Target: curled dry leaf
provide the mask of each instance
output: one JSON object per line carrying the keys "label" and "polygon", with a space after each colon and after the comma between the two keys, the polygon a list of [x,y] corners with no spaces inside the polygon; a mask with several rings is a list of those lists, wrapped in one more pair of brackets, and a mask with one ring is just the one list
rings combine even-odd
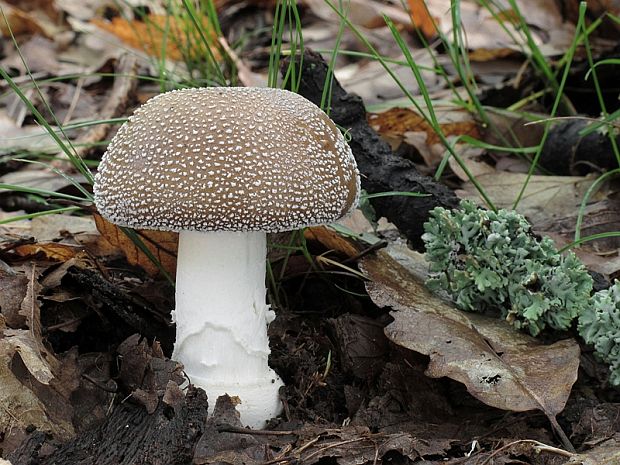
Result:
{"label": "curled dry leaf", "polygon": [[54,242],[40,242],[42,243],[25,244],[15,247],[14,252],[22,257],[27,257],[42,256],[46,259],[55,261],[64,262],[76,257],[83,251],[83,247],[74,245]]}
{"label": "curled dry leaf", "polygon": [[[393,148],[397,148],[403,142],[414,147],[420,154],[428,166],[437,166],[445,154],[445,148],[437,134],[426,120],[415,111],[409,108],[396,107],[380,113],[368,113],[368,122],[381,136],[390,142]],[[441,106],[436,109],[438,120],[443,134],[448,138],[454,138],[467,135],[480,140],[481,136],[478,124],[470,113],[454,106]]]}
{"label": "curled dry leaf", "polygon": [[373,301],[380,307],[392,306],[394,321],[384,329],[391,342],[431,357],[426,375],[436,378],[446,376],[463,383],[474,397],[489,405],[506,410],[523,411],[538,409],[544,412],[556,427],[555,415],[562,411],[576,379],[580,352],[578,344],[572,338],[549,345],[544,345],[527,335],[517,332],[504,322],[490,317],[462,312],[430,292],[424,285],[424,277],[420,270],[427,267],[422,256],[403,247],[394,246],[388,251],[382,250],[377,255],[362,259],[361,266],[368,277],[367,290]]}
{"label": "curled dry leaf", "polygon": [[[70,420],[71,413],[70,408],[58,409],[53,406],[63,403],[67,399],[61,394],[62,386],[51,386],[61,368],[61,364],[54,354],[45,348],[41,334],[40,311],[38,298],[42,286],[38,283],[39,274],[34,264],[26,269],[27,287],[26,294],[22,302],[19,314],[25,318],[28,329],[7,329],[4,318],[0,314],[0,387],[0,432],[9,434],[14,427],[22,428],[33,425],[42,430],[53,433],[57,438],[67,438],[74,434]],[[14,356],[20,358],[27,371],[23,373],[15,370]],[[50,413],[58,410],[63,413],[57,415]],[[49,393],[42,398],[38,396],[44,392]],[[49,401],[55,405],[48,405]]]}
{"label": "curled dry leaf", "polygon": [[[0,338],[0,387],[0,432],[8,434],[15,428],[25,428],[30,425],[35,425],[39,430],[50,432],[59,438],[66,438],[72,436],[73,428],[69,422],[49,417],[46,412],[46,406],[29,387],[27,383],[23,383],[13,372],[11,368],[13,358],[18,350],[18,345],[23,343],[28,337],[26,330],[5,330],[4,337]],[[39,377],[46,377],[48,367],[40,364],[41,358],[34,356],[28,369],[38,371]],[[20,352],[23,362],[27,363],[28,351],[32,349],[32,345],[26,347],[22,345]],[[19,335],[24,336],[20,341]],[[14,333],[19,332],[18,336]]]}
{"label": "curled dry leaf", "polygon": [[318,226],[304,229],[304,235],[306,239],[319,242],[327,248],[340,253],[348,257],[355,257],[360,251],[353,240],[347,238],[339,234],[331,228],[323,226]]}
{"label": "curled dry leaf", "polygon": [[32,266],[26,269],[26,277],[28,281],[26,294],[21,304],[19,314],[25,317],[28,330],[6,330],[4,334],[10,338],[15,349],[21,356],[24,363],[32,375],[42,384],[48,384],[54,376],[53,373],[58,369],[59,363],[52,353],[47,350],[42,341],[42,331],[40,313],[40,308],[38,300],[42,287],[38,280],[40,272],[33,263]]}
{"label": "curled dry leaf", "polygon": [[[160,269],[124,234],[120,228],[107,221],[97,214],[94,214],[95,222],[99,231],[109,242],[123,251],[129,263],[133,265],[142,267],[149,275],[154,276],[160,274]],[[162,266],[171,276],[175,276],[176,268],[176,253],[178,245],[178,234],[173,232],[161,231],[137,231],[138,235],[142,238],[144,244],[159,262]]]}

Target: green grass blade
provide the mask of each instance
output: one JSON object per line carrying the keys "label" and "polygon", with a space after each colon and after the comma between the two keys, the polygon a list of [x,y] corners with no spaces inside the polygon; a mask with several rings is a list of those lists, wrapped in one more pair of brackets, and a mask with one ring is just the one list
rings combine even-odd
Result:
{"label": "green grass blade", "polygon": [[[561,102],[564,88],[570,71],[570,67],[576,50],[579,39],[579,34],[577,33],[574,38],[573,41],[566,54],[567,58],[566,62],[557,94],[550,113],[550,117],[555,117]],[[545,143],[549,133],[551,123],[549,121],[545,123],[545,128],[537,151],[532,161],[525,181],[513,205],[513,209],[516,209],[522,198],[532,176],[535,171]],[[580,2],[579,15],[576,31],[580,31],[583,25],[587,6],[586,2]],[[512,4],[515,0],[509,0]]]}
{"label": "green grass blade", "polygon": [[68,206],[70,207],[65,207],[49,210],[27,214],[15,216],[7,218],[0,220],[0,225],[4,224],[8,224],[14,222],[23,220],[27,220],[43,216],[54,214],[60,214],[69,212],[73,212],[81,209],[81,207],[75,206]]}

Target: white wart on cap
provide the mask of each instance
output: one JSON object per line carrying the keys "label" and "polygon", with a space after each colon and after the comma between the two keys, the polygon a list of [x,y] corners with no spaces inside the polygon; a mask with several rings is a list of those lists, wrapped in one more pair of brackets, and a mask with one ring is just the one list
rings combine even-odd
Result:
{"label": "white wart on cap", "polygon": [[100,213],[113,223],[138,228],[180,231],[281,231],[331,222],[345,215],[356,206],[359,193],[359,176],[353,156],[341,133],[325,113],[306,99],[289,91],[267,88],[239,88],[185,89],[162,94],[148,101],[122,126],[112,141],[100,165],[95,184],[95,201]]}

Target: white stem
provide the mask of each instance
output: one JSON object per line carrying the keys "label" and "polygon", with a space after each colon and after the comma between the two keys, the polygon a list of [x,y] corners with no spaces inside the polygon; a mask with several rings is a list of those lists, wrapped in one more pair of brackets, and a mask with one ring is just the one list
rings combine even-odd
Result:
{"label": "white stem", "polygon": [[262,428],[267,420],[281,412],[278,390],[283,384],[279,377],[268,365],[269,345],[266,328],[275,316],[265,301],[266,296],[265,281],[266,234],[259,232],[203,232],[185,231],[180,233],[177,264],[175,321],[177,326],[173,358],[183,363],[191,382],[207,391],[211,411],[218,396],[225,394],[240,397],[241,403],[237,408],[246,427]]}

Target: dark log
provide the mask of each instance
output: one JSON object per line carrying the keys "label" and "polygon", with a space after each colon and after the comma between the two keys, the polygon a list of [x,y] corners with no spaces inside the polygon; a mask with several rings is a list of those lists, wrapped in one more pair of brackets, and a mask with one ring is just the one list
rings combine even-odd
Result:
{"label": "dark log", "polygon": [[[618,162],[614,154],[609,134],[603,131],[597,131],[584,135],[580,134],[591,122],[583,119],[571,119],[557,122],[550,130],[540,157],[540,165],[552,173],[558,175],[565,175],[582,176],[592,172],[598,173],[607,171],[618,167]],[[616,137],[616,143],[620,146],[620,137]]]}
{"label": "dark log", "polygon": [[[359,96],[347,93],[334,77],[332,85],[330,116],[336,124],[344,128],[351,138],[349,143],[357,162],[361,175],[362,188],[370,194],[393,191],[404,192],[417,192],[431,195],[423,197],[392,196],[372,199],[371,204],[379,216],[384,216],[398,227],[414,247],[418,248],[422,246],[423,223],[428,219],[430,210],[436,207],[455,208],[458,204],[458,198],[450,189],[428,177],[420,174],[411,161],[395,155],[390,148],[367,123],[364,103]],[[306,50],[304,54],[301,73],[301,81],[298,93],[316,104],[320,105],[328,69],[327,65],[319,54]],[[283,70],[287,69],[290,59],[285,59],[282,65]]]}
{"label": "dark log", "polygon": [[118,405],[105,422],[98,427],[63,445],[50,453],[50,445],[45,444],[45,435],[36,433],[8,458],[13,465],[142,465],[183,465],[192,463],[195,445],[203,433],[207,416],[207,400],[205,392],[191,387],[184,397],[177,386],[172,383],[170,389],[181,395],[167,394],[153,414],[148,414],[143,406],[127,402]]}

